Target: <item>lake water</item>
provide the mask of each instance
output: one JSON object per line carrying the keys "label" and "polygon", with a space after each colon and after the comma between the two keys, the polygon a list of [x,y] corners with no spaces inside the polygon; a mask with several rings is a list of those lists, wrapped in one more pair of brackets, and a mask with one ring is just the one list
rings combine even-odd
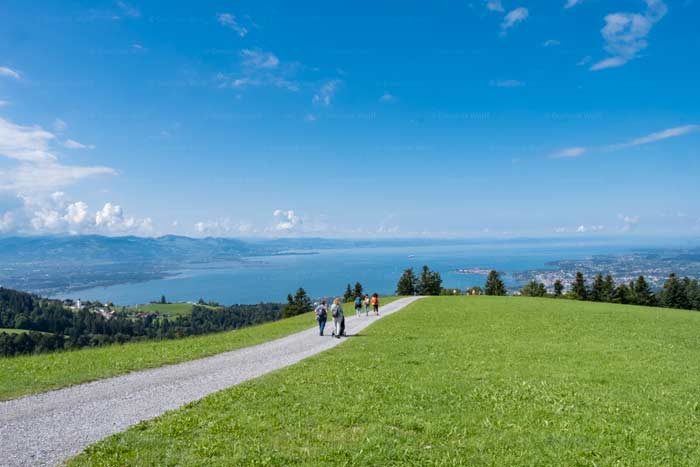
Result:
{"label": "lake water", "polygon": [[201,298],[227,304],[285,300],[287,294],[303,286],[312,297],[342,295],[346,284],[360,281],[369,293],[392,294],[403,270],[411,266],[418,273],[424,264],[441,273],[444,287],[464,289],[476,285],[483,286],[486,276],[461,274],[454,271],[461,268],[476,268],[495,269],[506,272],[504,279],[508,285],[517,285],[506,273],[532,269],[542,269],[548,261],[585,258],[594,254],[621,253],[629,251],[631,247],[589,244],[533,244],[493,243],[440,246],[364,248],[341,250],[319,250],[317,254],[249,258],[241,262],[193,268],[177,271],[177,276],[152,281],[93,288],[59,295],[86,300],[99,300],[124,305],[143,303],[159,299],[162,294],[170,301],[195,301]]}

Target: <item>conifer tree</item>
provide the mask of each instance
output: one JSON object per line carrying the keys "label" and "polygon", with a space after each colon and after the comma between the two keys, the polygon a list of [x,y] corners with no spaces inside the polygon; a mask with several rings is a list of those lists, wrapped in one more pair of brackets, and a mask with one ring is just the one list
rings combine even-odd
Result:
{"label": "conifer tree", "polygon": [[563,293],[564,289],[564,287],[561,281],[562,280],[557,279],[554,284],[554,296],[557,297],[561,297]]}
{"label": "conifer tree", "polygon": [[598,273],[595,277],[588,299],[592,301],[599,302],[604,300],[602,300],[604,293],[604,281],[602,273]]}
{"label": "conifer tree", "polygon": [[588,296],[588,293],[583,273],[577,272],[573,283],[571,287],[571,294],[574,299],[579,300],[586,300]]}
{"label": "conifer tree", "polygon": [[654,303],[654,296],[650,287],[644,277],[645,276],[640,275],[636,281],[634,290],[635,296],[635,300],[636,304],[644,306],[652,306]]}
{"label": "conifer tree", "polygon": [[358,281],[355,285],[354,288],[354,296],[357,297],[359,296],[360,298],[363,294],[363,288],[362,284]]}
{"label": "conifer tree", "polygon": [[343,296],[343,302],[352,302],[354,299],[354,295],[353,290],[350,283],[348,283],[345,292]]}
{"label": "conifer tree", "polygon": [[607,274],[604,281],[603,290],[603,294],[601,300],[605,302],[611,302],[613,293],[616,286],[613,278],[610,274]]}
{"label": "conifer tree", "polygon": [[484,289],[485,295],[503,296],[506,295],[506,289],[504,284],[500,277],[500,275],[496,270],[491,270],[487,278]]}
{"label": "conifer tree", "polygon": [[397,284],[396,295],[403,296],[411,296],[417,293],[417,282],[418,280],[414,273],[412,268],[409,268],[404,271]]}

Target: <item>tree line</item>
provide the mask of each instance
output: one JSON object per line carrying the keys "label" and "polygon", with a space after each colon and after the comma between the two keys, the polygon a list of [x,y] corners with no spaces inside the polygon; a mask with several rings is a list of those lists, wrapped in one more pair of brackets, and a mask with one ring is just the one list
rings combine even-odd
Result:
{"label": "tree line", "polygon": [[420,278],[415,274],[413,268],[409,268],[404,271],[397,284],[396,295],[402,296],[423,295],[439,295],[443,292],[442,285],[442,280],[439,272],[430,270],[428,266],[424,265],[421,271]]}
{"label": "tree line", "polygon": [[86,310],[74,312],[64,307],[60,301],[44,299],[34,295],[8,289],[0,288],[0,328],[22,329],[29,332],[14,334],[0,332],[0,355],[7,356],[65,350],[152,339],[168,339],[219,332],[280,319],[282,315],[283,305],[274,303],[262,303],[255,305],[235,305],[213,309],[209,307],[195,305],[191,314],[172,318],[149,314],[144,317],[136,317],[122,310],[109,318]]}
{"label": "tree line", "polygon": [[[616,283],[611,275],[596,274],[590,284],[582,272],[577,272],[569,289],[565,294],[565,285],[559,280],[555,281],[553,288],[553,293],[549,293],[543,283],[533,280],[520,289],[520,294],[524,296],[539,297],[567,298],[576,300],[658,307],[692,310],[700,310],[700,284],[698,280],[687,277],[679,278],[675,273],[671,273],[660,290],[654,291],[643,275],[628,283]],[[486,281],[485,288],[485,295],[506,295],[506,288],[497,271],[491,271]]]}

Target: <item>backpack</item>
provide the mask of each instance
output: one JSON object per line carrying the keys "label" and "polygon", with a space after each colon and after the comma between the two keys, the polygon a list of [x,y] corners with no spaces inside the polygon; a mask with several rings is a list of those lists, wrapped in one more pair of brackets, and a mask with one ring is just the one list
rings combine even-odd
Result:
{"label": "backpack", "polygon": [[362,303],[362,301],[360,297],[357,297],[355,301],[355,305],[356,307],[360,307]]}

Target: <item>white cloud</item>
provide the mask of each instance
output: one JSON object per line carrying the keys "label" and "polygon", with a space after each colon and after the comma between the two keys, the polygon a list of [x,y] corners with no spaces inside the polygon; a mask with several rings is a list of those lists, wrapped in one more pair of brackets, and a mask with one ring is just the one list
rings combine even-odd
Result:
{"label": "white cloud", "polygon": [[86,222],[88,219],[89,212],[88,211],[88,205],[81,201],[77,201],[79,202],[72,203],[67,206],[66,211],[64,218],[69,224],[76,225],[80,225]]}
{"label": "white cloud", "polygon": [[242,64],[247,67],[259,69],[273,69],[278,67],[280,63],[278,57],[271,53],[258,50],[245,49],[240,52],[243,58]]}
{"label": "white cloud", "polygon": [[0,170],[0,191],[14,191],[21,193],[50,190],[75,183],[83,179],[99,175],[116,175],[115,169],[101,166],[70,166],[61,164],[49,145],[56,136],[38,126],[24,126],[15,124],[7,120],[0,118],[0,156],[19,163],[5,171]]}
{"label": "white cloud", "polygon": [[486,5],[486,7],[489,11],[504,12],[504,8],[503,8],[501,0],[487,0]]}
{"label": "white cloud", "polygon": [[301,218],[292,210],[282,210],[278,209],[273,212],[273,216],[277,222],[274,227],[274,230],[284,232],[288,232],[292,231],[298,227],[302,222]]}
{"label": "white cloud", "polygon": [[337,79],[327,81],[321,85],[317,93],[313,96],[312,101],[315,104],[326,106],[330,105],[342,81]]}
{"label": "white cloud", "polygon": [[552,39],[544,41],[543,43],[543,47],[553,47],[558,46],[561,44],[560,41]]}
{"label": "white cloud", "polygon": [[248,235],[256,232],[254,226],[248,222],[234,222],[229,219],[225,218],[224,219],[205,221],[201,221],[194,224],[194,230],[197,235],[204,236],[227,236]]}
{"label": "white cloud", "polygon": [[141,16],[140,11],[135,7],[123,1],[119,0],[116,3],[120,10],[123,15],[128,17],[137,18]]}
{"label": "white cloud", "polygon": [[619,213],[618,218],[623,222],[623,226],[620,229],[621,232],[629,232],[638,224],[640,220],[639,216],[632,216],[620,214]]}
{"label": "white cloud", "polygon": [[56,118],[53,123],[52,126],[54,130],[55,131],[59,133],[64,131],[68,128],[68,124],[63,120],[59,118]]}
{"label": "white cloud", "polygon": [[20,79],[21,77],[19,72],[8,67],[0,66],[0,76],[4,77],[8,77],[16,79]]}
{"label": "white cloud", "polygon": [[608,14],[605,18],[605,26],[601,29],[601,33],[606,42],[605,49],[611,56],[591,65],[590,70],[595,71],[623,66],[631,60],[637,57],[639,52],[648,46],[647,37],[655,23],[661,20],[667,12],[667,8],[663,0],[646,0],[647,9],[643,14],[635,13],[616,13]]}
{"label": "white cloud", "polygon": [[7,211],[0,215],[0,233],[9,232],[13,230],[15,221],[13,212]]}
{"label": "white cloud", "polygon": [[577,61],[577,66],[581,66],[585,65],[591,61],[593,57],[589,56],[584,56],[578,63]]}
{"label": "white cloud", "polygon": [[567,1],[564,7],[565,9],[571,8],[581,3],[584,0],[567,0]]}
{"label": "white cloud", "polygon": [[525,84],[524,82],[512,79],[508,79],[506,80],[494,80],[490,81],[489,85],[495,87],[508,88],[512,88],[524,86]]}
{"label": "white cloud", "polygon": [[627,142],[608,146],[606,149],[613,150],[648,144],[670,138],[686,135],[695,132],[700,132],[700,125],[685,125],[664,130],[641,137],[633,139]]}
{"label": "white cloud", "polygon": [[528,18],[529,12],[527,8],[519,7],[506,14],[503,21],[501,25],[501,34],[504,35],[508,29],[512,28],[512,27]]}
{"label": "white cloud", "polygon": [[700,132],[700,125],[696,124],[691,124],[667,129],[657,132],[622,143],[613,144],[597,148],[575,147],[566,148],[550,156],[552,158],[573,158],[578,157],[595,150],[602,151],[613,151],[643,145],[649,144],[667,139]]}
{"label": "white cloud", "polygon": [[387,92],[385,92],[379,99],[380,103],[381,102],[387,103],[396,101],[397,99],[395,96]]}
{"label": "white cloud", "polygon": [[71,139],[68,139],[62,143],[64,147],[65,147],[69,149],[93,149],[96,147],[93,145],[86,145]]}
{"label": "white cloud", "polygon": [[144,233],[152,231],[152,222],[151,218],[137,219],[125,216],[121,206],[108,202],[95,215],[95,226],[99,229],[114,233],[132,232],[132,231]]}
{"label": "white cloud", "polygon": [[245,37],[248,33],[248,29],[239,24],[234,14],[226,13],[218,13],[217,18],[218,22],[223,26],[231,29],[235,31],[241,37]]}
{"label": "white cloud", "polygon": [[586,152],[586,148],[580,147],[569,147],[571,148],[566,148],[552,155],[551,158],[573,158],[578,157],[582,155]]}

